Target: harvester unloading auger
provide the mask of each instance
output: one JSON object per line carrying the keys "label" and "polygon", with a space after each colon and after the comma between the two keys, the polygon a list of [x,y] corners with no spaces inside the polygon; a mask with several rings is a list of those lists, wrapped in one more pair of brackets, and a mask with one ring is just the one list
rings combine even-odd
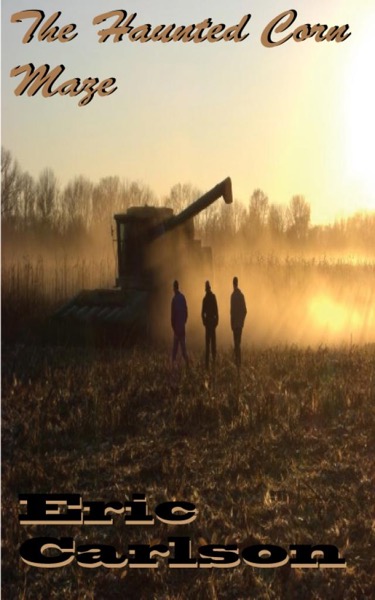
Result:
{"label": "harvester unloading auger", "polygon": [[82,337],[89,341],[108,339],[125,342],[153,334],[159,323],[168,317],[164,307],[170,308],[166,298],[170,299],[173,279],[188,278],[187,274],[192,269],[203,281],[210,278],[212,270],[212,259],[211,248],[202,246],[200,241],[194,239],[194,225],[193,218],[222,196],[228,205],[233,202],[231,179],[228,177],[190,205],[177,215],[173,215],[173,210],[165,207],[131,207],[124,213],[113,215],[116,222],[117,242],[118,273],[115,289],[83,290],[63,306],[53,315],[53,319],[65,336]]}

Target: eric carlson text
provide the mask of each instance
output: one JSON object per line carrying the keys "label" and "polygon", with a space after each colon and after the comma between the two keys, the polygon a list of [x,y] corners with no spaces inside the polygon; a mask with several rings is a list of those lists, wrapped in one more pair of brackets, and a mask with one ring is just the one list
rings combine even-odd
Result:
{"label": "eric carlson text", "polygon": [[[102,543],[79,544],[73,537],[52,537],[42,536],[29,539],[23,542],[20,548],[21,560],[29,566],[43,568],[60,568],[75,562],[79,566],[86,568],[158,568],[161,560],[166,561],[167,568],[233,568],[242,564],[257,568],[278,568],[288,564],[293,568],[346,568],[345,558],[340,557],[337,547],[330,544],[293,544],[287,549],[271,543],[257,544],[245,547],[241,544],[200,544],[194,553],[192,539],[186,535],[179,537],[174,535],[150,544],[127,544],[126,550]],[[115,514],[127,525],[153,526],[157,521],[174,526],[191,524],[197,518],[198,510],[194,504],[188,501],[168,501],[158,504],[150,514],[145,494],[132,494],[131,500],[123,501],[83,501],[82,496],[78,494],[20,494],[19,499],[21,507],[27,510],[19,515],[19,523],[26,526],[55,525],[76,526],[95,525],[112,526]]]}

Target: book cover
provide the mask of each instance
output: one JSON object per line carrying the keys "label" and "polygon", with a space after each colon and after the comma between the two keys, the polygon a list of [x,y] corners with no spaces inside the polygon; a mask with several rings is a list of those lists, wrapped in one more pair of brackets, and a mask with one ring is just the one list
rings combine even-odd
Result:
{"label": "book cover", "polygon": [[284,0],[175,2],[93,0],[89,2],[5,0],[2,4],[2,142],[1,165],[2,223],[2,589],[4,597],[101,599],[370,598],[374,595],[374,538],[375,262],[374,96],[372,72],[374,7],[372,2]]}

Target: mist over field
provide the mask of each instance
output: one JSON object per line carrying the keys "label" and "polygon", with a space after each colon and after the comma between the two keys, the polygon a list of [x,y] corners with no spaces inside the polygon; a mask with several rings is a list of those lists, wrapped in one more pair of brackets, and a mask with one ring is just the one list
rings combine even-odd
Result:
{"label": "mist over field", "polygon": [[[289,259],[288,263],[267,257],[256,257],[254,261],[235,262],[226,267],[221,265],[215,270],[214,289],[219,303],[220,319],[218,335],[225,345],[232,343],[229,315],[229,300],[232,289],[232,276],[239,276],[239,285],[246,298],[248,312],[243,333],[243,343],[257,346],[281,344],[315,345],[324,344],[356,344],[367,343],[375,340],[375,265],[330,264],[327,260],[318,263],[297,258]],[[200,311],[199,296],[194,305],[195,313]],[[199,287],[203,290],[202,282]]]}
{"label": "mist over field", "polygon": [[[177,214],[202,195],[193,186],[177,184],[166,198],[158,199],[144,186],[107,177],[96,186],[80,177],[61,189],[50,170],[44,171],[37,183],[22,173],[5,151],[3,158],[2,281],[2,494],[4,507],[2,589],[7,598],[74,597],[83,590],[88,598],[119,598],[160,597],[170,600],[187,597],[231,600],[235,597],[278,598],[333,597],[348,599],[370,596],[372,589],[374,452],[375,348],[375,214],[360,214],[330,225],[312,226],[308,201],[295,195],[287,207],[272,204],[262,190],[254,190],[247,204],[236,200],[228,206],[220,199],[195,217],[195,236],[184,246],[162,237],[143,254],[142,236],[134,235],[132,252],[124,254],[141,286],[152,276],[149,297],[153,342],[145,335],[134,345],[124,332],[121,346],[96,344],[91,321],[85,347],[54,335],[50,315],[84,289],[113,290],[119,274],[114,216],[132,207],[167,206]],[[85,500],[124,501],[134,493],[145,492],[152,505],[177,498],[195,503],[200,517],[183,531],[192,539],[192,553],[209,544],[235,544],[239,551],[254,545],[274,544],[283,548],[298,542],[332,544],[347,562],[347,569],[256,568],[242,564],[235,569],[168,569],[164,559],[153,569],[83,569],[77,564],[58,569],[36,569],[21,562],[20,545],[34,535],[73,536],[77,543],[112,544],[118,552],[127,552],[128,542],[166,543],[167,536],[182,532],[160,523],[151,528],[126,528],[119,515],[113,528],[38,527],[38,533],[18,525],[18,492],[54,493],[58,490],[81,493]],[[177,277],[188,304],[187,343],[191,367],[171,363],[171,316],[172,282]],[[216,367],[204,368],[204,330],[200,316],[205,280],[209,279],[219,305]],[[240,370],[234,362],[229,310],[233,276],[237,276],[247,304]]]}
{"label": "mist over field", "polygon": [[[358,344],[375,342],[375,262],[346,262],[331,260],[326,256],[321,259],[304,259],[298,256],[280,259],[275,256],[263,256],[258,254],[231,261],[229,257],[224,263],[218,264],[215,260],[213,270],[200,275],[189,272],[180,278],[180,289],[186,296],[189,313],[187,328],[187,338],[195,347],[204,341],[204,330],[201,320],[201,311],[205,282],[208,278],[217,299],[219,311],[219,324],[217,329],[218,347],[225,348],[232,344],[232,334],[230,328],[230,298],[233,276],[239,277],[239,286],[245,296],[248,311],[243,334],[244,345],[266,346],[284,344],[312,345],[329,344]],[[96,258],[94,253],[76,259],[38,254],[34,259],[26,255],[9,261],[3,251],[2,285],[3,289],[3,302],[18,303],[29,302],[34,309],[40,300],[42,307],[45,302],[51,311],[83,289],[113,288],[115,283],[116,264],[113,256]],[[163,299],[157,310],[158,318],[158,335],[165,341],[170,338],[170,304],[172,296],[172,278],[165,284]]]}
{"label": "mist over field", "polygon": [[[189,345],[198,346],[202,343],[203,331],[200,315],[205,282],[209,280],[217,297],[220,321],[217,331],[219,348],[227,348],[232,342],[229,319],[229,305],[233,277],[237,276],[246,299],[248,312],[243,335],[243,344],[253,346],[268,346],[278,344],[318,345],[323,344],[361,344],[375,341],[375,213],[359,213],[331,224],[315,225],[311,223],[311,205],[302,195],[293,196],[287,206],[272,202],[264,191],[257,189],[250,194],[247,202],[236,199],[234,182],[234,202],[226,205],[220,197],[194,218],[195,234],[189,224],[191,239],[188,244],[161,243],[157,240],[150,245],[147,258],[155,285],[163,291],[151,296],[152,328],[165,341],[170,340],[170,305],[173,279],[178,278],[188,303],[189,315],[187,330]],[[46,318],[59,306],[83,289],[113,289],[118,275],[117,233],[113,216],[127,211],[131,207],[167,207],[178,214],[203,195],[193,184],[175,184],[166,197],[159,198],[144,184],[111,176],[103,178],[96,184],[81,176],[75,177],[62,188],[52,170],[44,168],[37,181],[22,170],[10,152],[2,148],[2,281],[4,312],[19,325],[18,312]],[[125,261],[142,261],[144,248],[136,240]],[[204,247],[211,248],[212,262],[192,259],[194,253],[203,257]],[[136,285],[141,287],[145,284],[140,279]]]}

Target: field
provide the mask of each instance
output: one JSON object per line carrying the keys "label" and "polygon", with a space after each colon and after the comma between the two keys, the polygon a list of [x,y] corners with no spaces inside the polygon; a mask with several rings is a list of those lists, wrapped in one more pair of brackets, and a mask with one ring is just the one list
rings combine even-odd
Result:
{"label": "field", "polygon": [[[4,597],[25,599],[48,598],[96,599],[117,598],[180,600],[187,598],[228,599],[328,598],[339,599],[373,598],[375,586],[375,522],[374,507],[375,477],[375,348],[373,344],[303,345],[244,343],[242,372],[235,369],[230,345],[222,343],[215,371],[207,374],[202,365],[202,346],[191,347],[191,368],[187,372],[183,365],[171,369],[168,345],[150,349],[78,348],[41,345],[34,333],[43,325],[43,313],[52,307],[64,293],[41,291],[41,284],[35,284],[35,293],[24,294],[26,287],[22,269],[16,284],[3,280],[3,319],[6,314],[2,359],[2,589]],[[210,544],[236,545],[241,553],[244,548],[258,544],[272,544],[288,550],[292,544],[333,544],[346,559],[346,568],[293,569],[290,565],[267,569],[241,564],[232,568],[169,569],[166,558],[160,559],[158,568],[84,568],[75,562],[62,568],[42,569],[28,566],[20,560],[19,546],[27,539],[41,537],[73,537],[77,544],[108,544],[125,554],[129,544],[167,544],[168,537],[188,536],[192,541],[192,557],[198,557],[198,548]],[[18,525],[19,493],[79,493],[85,501],[129,501],[134,493],[145,493],[151,514],[159,503],[178,500],[191,501],[199,511],[196,520],[187,526],[167,525],[156,519],[154,526],[124,525],[124,518],[117,514],[113,526]],[[374,267],[350,275],[362,280],[361,297],[367,306],[373,294]],[[309,270],[299,263],[299,274]]]}

